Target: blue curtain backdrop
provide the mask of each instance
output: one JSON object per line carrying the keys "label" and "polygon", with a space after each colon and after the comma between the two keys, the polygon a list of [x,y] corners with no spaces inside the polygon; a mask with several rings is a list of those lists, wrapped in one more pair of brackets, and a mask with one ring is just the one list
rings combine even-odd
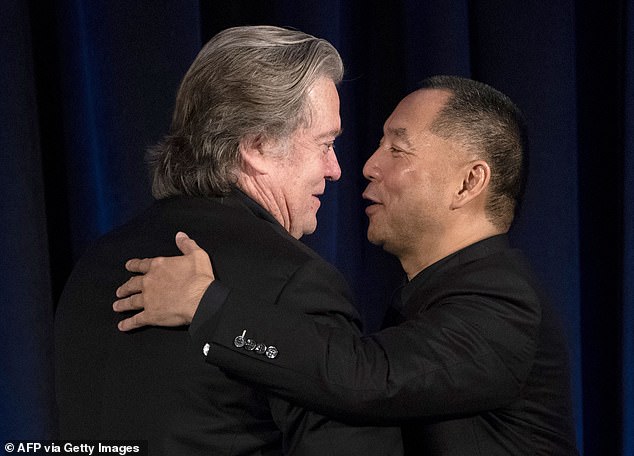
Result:
{"label": "blue curtain backdrop", "polygon": [[385,0],[167,1],[4,0],[0,22],[0,218],[2,222],[0,268],[0,439],[46,439],[55,436],[55,414],[52,380],[52,321],[56,301],[75,261],[95,238],[127,220],[151,201],[143,152],[167,131],[177,85],[202,44],[221,29],[234,25],[269,24],[294,27],[330,40],[342,54],[348,70],[341,91],[344,132],[336,147],[345,177],[331,187],[322,206],[318,231],[305,240],[349,278],[369,329],[378,327],[393,286],[401,278],[397,261],[365,242],[365,223],[360,196],[365,184],[360,169],[379,141],[382,123],[398,101],[424,77],[441,73],[468,76],[493,85],[512,97],[527,115],[532,148],[529,186],[522,213],[512,232],[513,241],[527,252],[564,319],[570,347],[579,445],[585,455],[634,455],[634,96],[634,11],[631,2],[461,0]]}

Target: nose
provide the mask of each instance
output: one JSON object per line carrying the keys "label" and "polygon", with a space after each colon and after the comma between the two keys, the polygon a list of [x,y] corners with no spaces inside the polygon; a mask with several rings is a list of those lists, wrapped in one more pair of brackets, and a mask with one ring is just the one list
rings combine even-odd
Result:
{"label": "nose", "polygon": [[366,179],[371,181],[377,178],[379,174],[378,160],[377,156],[378,152],[378,148],[373,154],[373,155],[369,157],[365,164],[363,168],[363,174]]}
{"label": "nose", "polygon": [[340,179],[341,175],[341,171],[338,160],[333,148],[328,154],[326,159],[325,174],[325,178],[330,181],[336,181]]}

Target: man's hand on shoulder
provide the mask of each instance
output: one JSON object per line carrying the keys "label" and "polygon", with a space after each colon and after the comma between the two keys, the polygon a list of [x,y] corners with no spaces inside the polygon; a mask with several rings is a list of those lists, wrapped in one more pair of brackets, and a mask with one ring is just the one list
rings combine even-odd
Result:
{"label": "man's hand on shoulder", "polygon": [[190,324],[203,295],[215,278],[208,254],[184,233],[180,232],[176,234],[176,244],[184,256],[170,257],[161,257],[129,260],[125,266],[128,271],[141,274],[134,276],[117,289],[116,294],[118,300],[113,303],[113,311],[120,312],[135,310],[142,310],[134,315],[119,322],[118,327],[122,332],[149,325],[160,326],[178,326]]}

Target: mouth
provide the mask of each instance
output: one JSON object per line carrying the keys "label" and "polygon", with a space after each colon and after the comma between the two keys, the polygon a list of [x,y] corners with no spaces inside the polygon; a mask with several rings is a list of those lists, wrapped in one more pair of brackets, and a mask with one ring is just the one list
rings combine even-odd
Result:
{"label": "mouth", "polygon": [[366,208],[365,211],[368,216],[372,214],[378,207],[382,206],[382,203],[375,197],[367,193],[367,191],[362,194],[362,198],[364,199],[366,204]]}
{"label": "mouth", "polygon": [[312,196],[316,202],[316,203],[318,206],[318,208],[321,204],[320,198],[323,196],[323,193],[314,193],[316,194],[312,194]]}

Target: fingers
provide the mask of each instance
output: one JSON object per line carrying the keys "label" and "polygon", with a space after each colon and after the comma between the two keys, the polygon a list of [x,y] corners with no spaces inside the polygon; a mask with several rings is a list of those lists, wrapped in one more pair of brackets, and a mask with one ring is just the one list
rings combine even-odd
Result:
{"label": "fingers", "polygon": [[152,258],[146,258],[142,259],[134,258],[136,259],[131,259],[126,262],[125,267],[129,272],[143,273],[143,274],[147,273],[150,268],[151,264],[154,259]]}
{"label": "fingers", "polygon": [[145,307],[143,300],[144,299],[142,294],[135,294],[131,296],[123,299],[116,300],[113,304],[113,310],[117,312],[122,312],[141,309],[144,309]]}
{"label": "fingers", "polygon": [[208,254],[183,232],[176,234],[176,244],[184,255],[175,257],[135,258],[126,262],[126,269],[132,273],[141,273],[130,278],[115,291],[117,299],[112,306],[114,312],[141,311],[119,322],[118,327],[120,331],[127,331],[145,326],[182,326],[190,323],[203,293],[214,279],[212,267]]}
{"label": "fingers", "polygon": [[[113,310],[116,312],[122,312],[134,310],[143,309],[144,307],[142,294],[135,294],[127,298],[118,300],[113,303]],[[129,331],[146,325],[145,316],[145,311],[142,311],[134,315],[119,322],[117,326],[120,331]]]}
{"label": "fingers", "polygon": [[143,281],[143,276],[134,276],[129,279],[115,291],[118,298],[124,298],[133,295],[142,291]]}
{"label": "fingers", "polygon": [[146,325],[147,324],[143,321],[144,313],[145,312],[141,312],[119,322],[117,326],[119,330],[124,332],[132,330]]}
{"label": "fingers", "polygon": [[190,238],[186,233],[182,232],[178,232],[175,238],[177,246],[182,253],[186,255],[192,253],[200,248],[195,241]]}

